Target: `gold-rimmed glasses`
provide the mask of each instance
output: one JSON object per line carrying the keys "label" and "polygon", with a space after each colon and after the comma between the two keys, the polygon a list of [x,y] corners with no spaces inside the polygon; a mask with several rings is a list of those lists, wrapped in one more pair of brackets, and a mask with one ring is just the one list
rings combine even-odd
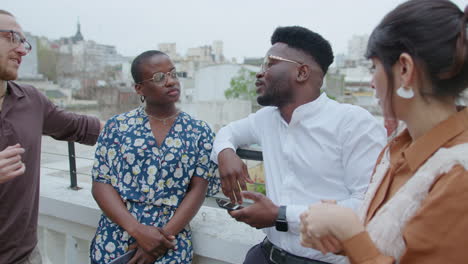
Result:
{"label": "gold-rimmed glasses", "polygon": [[29,52],[32,50],[32,47],[30,43],[23,37],[21,35],[19,32],[12,30],[0,30],[0,32],[10,33],[10,41],[15,45],[23,45],[25,49]]}
{"label": "gold-rimmed glasses", "polygon": [[176,79],[178,79],[176,70],[174,67],[174,69],[168,72],[156,72],[151,79],[147,79],[139,82],[138,84],[149,81],[153,81],[157,86],[166,84],[168,74],[171,78]]}
{"label": "gold-rimmed glasses", "polygon": [[279,56],[271,55],[267,55],[266,57],[265,55],[264,61],[261,66],[261,71],[264,72],[268,70],[270,68],[271,64],[271,60],[276,60],[281,61],[288,62],[300,65],[302,65],[304,64],[293,60],[290,60]]}

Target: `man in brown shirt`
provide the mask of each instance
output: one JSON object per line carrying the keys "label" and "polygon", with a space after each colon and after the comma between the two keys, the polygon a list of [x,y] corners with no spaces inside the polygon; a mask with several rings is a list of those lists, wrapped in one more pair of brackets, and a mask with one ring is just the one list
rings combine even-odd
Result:
{"label": "man in brown shirt", "polygon": [[40,92],[32,86],[18,84],[12,81],[16,79],[21,60],[32,48],[25,39],[21,28],[10,13],[0,10],[0,263],[4,264],[23,263],[42,263],[36,249],[39,193],[39,186],[41,139],[41,135],[49,135],[58,140],[72,141],[91,145],[96,143],[100,130],[100,122],[97,118],[69,113],[59,109]]}

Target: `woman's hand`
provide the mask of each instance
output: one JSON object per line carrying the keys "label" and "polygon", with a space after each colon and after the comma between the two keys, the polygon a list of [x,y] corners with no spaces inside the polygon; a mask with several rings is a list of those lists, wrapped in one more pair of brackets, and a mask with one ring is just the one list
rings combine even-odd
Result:
{"label": "woman's hand", "polygon": [[128,264],[151,264],[155,262],[160,256],[154,256],[147,253],[141,248],[137,248],[135,253],[133,257],[129,260]]}
{"label": "woman's hand", "polygon": [[342,207],[338,205],[329,203],[318,203],[310,206],[308,211],[301,214],[301,243],[303,246],[313,248],[319,250],[324,254],[329,252],[336,253],[342,251],[342,242],[365,230],[364,227],[355,213],[351,209]]}
{"label": "woman's hand", "polygon": [[173,242],[175,238],[174,236],[168,234],[161,228],[139,224],[134,233],[133,236],[137,241],[139,248],[143,249],[147,253],[154,257],[158,257],[164,255],[168,249],[173,248],[174,246]]}

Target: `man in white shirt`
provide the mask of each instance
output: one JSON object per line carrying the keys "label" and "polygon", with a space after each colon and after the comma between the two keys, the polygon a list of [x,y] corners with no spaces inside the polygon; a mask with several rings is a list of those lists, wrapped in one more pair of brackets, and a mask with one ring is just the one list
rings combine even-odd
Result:
{"label": "man in white shirt", "polygon": [[[242,202],[242,198],[252,199],[254,204],[239,210],[229,212],[233,218],[257,228],[264,228],[267,238],[248,252],[244,263],[250,264],[269,263],[334,263],[343,257],[330,254],[324,255],[317,251],[305,248],[300,245],[299,229],[300,215],[311,204],[327,200],[335,201],[339,204],[355,209],[359,207],[370,181],[370,177],[378,155],[386,142],[385,129],[365,110],[356,106],[339,103],[328,98],[326,94],[320,92],[324,76],[333,60],[333,54],[329,43],[320,35],[305,28],[296,26],[276,28],[271,40],[272,46],[267,53],[262,69],[257,75],[256,83],[258,96],[257,100],[264,108],[244,119],[233,122],[220,130],[216,138],[211,158],[219,164],[223,193],[233,201]],[[239,187],[245,190],[246,182],[251,182],[245,165],[235,153],[236,148],[257,143],[262,147],[266,180],[267,197],[257,193],[241,192]]]}

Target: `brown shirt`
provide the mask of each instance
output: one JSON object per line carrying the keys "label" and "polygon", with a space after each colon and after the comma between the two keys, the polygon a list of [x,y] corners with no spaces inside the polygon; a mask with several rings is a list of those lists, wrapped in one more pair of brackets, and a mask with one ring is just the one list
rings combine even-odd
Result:
{"label": "brown shirt", "polygon": [[[403,235],[406,245],[406,250],[400,260],[400,264],[419,263],[429,264],[436,263],[468,263],[468,251],[466,247],[468,243],[468,172],[460,165],[456,165],[448,172],[441,175],[432,186],[426,199],[422,202],[421,207],[409,221],[403,231]],[[432,129],[413,143],[407,130],[404,131],[389,144],[390,152],[390,166],[369,207],[366,219],[366,224],[374,217],[376,213],[409,179],[425,162],[429,158],[441,147],[448,148],[459,144],[468,143],[468,108],[455,114]],[[370,239],[367,232],[363,232],[344,242],[344,249],[352,263],[369,264],[387,264],[394,263],[394,258],[382,255]]]}
{"label": "brown shirt", "polygon": [[0,114],[0,152],[8,146],[18,143],[26,150],[21,159],[25,164],[26,170],[24,174],[0,185],[0,263],[4,264],[17,263],[24,260],[37,244],[37,224],[38,218],[39,184],[41,141],[41,135],[49,135],[58,140],[74,141],[91,145],[95,143],[98,137],[100,124],[97,118],[69,113],[60,109],[47,99],[43,94],[33,87],[28,85],[20,85],[13,82],[8,82],[7,93]]}

